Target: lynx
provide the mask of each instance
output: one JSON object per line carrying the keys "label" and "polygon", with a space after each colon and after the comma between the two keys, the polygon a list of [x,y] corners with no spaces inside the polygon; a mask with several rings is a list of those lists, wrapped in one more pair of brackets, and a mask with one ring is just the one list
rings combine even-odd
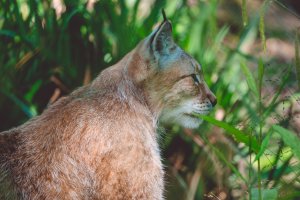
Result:
{"label": "lynx", "polygon": [[68,96],[63,97],[49,107],[39,116],[33,118],[23,125],[1,133],[0,138],[0,199],[50,200],[59,199],[101,199],[105,200],[124,199],[134,199],[159,200],[164,199],[164,171],[161,160],[156,129],[158,121],[177,123],[188,128],[196,128],[202,123],[193,113],[206,115],[216,103],[216,98],[203,79],[203,72],[198,62],[186,53],[173,41],[171,22],[164,16],[164,20],[156,30],[143,40],[130,52],[116,64],[106,69],[90,84],[77,89]]}

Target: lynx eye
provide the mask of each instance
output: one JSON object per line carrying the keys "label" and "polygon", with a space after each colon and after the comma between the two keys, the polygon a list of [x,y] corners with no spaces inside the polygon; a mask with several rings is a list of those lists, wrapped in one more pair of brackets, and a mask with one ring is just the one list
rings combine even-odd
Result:
{"label": "lynx eye", "polygon": [[194,81],[197,85],[201,83],[200,82],[199,79],[198,79],[196,74],[192,74],[191,77],[192,77]]}

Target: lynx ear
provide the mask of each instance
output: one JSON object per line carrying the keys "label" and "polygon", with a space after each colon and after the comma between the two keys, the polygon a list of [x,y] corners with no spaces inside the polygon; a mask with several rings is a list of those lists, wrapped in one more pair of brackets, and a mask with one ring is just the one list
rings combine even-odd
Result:
{"label": "lynx ear", "polygon": [[152,37],[153,37],[151,43],[151,48],[153,51],[154,55],[162,55],[160,54],[166,55],[170,54],[172,49],[175,47],[175,44],[173,40],[172,33],[172,26],[170,21],[168,21],[164,12],[165,11],[162,11],[164,19],[164,20],[155,33]]}

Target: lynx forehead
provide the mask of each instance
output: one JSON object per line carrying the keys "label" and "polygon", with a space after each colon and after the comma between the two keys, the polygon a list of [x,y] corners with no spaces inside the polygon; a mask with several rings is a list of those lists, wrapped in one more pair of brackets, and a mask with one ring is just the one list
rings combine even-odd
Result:
{"label": "lynx forehead", "polygon": [[192,128],[198,127],[201,122],[194,114],[208,114],[216,102],[216,98],[203,79],[203,74],[200,64],[185,52],[173,41],[171,24],[164,15],[164,20],[159,28],[142,41],[118,63],[106,69],[89,85],[77,89],[68,96],[62,98],[45,110],[42,114],[22,125],[0,134],[0,199],[102,199],[113,200],[124,199],[163,200],[164,174],[158,147],[156,128],[159,118],[162,122],[171,123],[177,123],[185,127]]}

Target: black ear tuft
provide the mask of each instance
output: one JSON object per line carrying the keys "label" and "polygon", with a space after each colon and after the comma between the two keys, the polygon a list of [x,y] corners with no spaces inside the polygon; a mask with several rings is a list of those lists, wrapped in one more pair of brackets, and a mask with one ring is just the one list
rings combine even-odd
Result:
{"label": "black ear tuft", "polygon": [[162,14],[165,22],[166,20],[167,22],[167,19],[164,9],[162,9]]}
{"label": "black ear tuft", "polygon": [[172,26],[171,22],[167,19],[164,9],[162,9],[162,13],[164,20],[160,25],[156,31],[153,34],[152,33],[149,41],[151,52],[156,56],[154,57],[158,58],[163,55],[163,56],[171,54],[175,48],[173,48],[177,46],[176,45],[173,40],[172,33]]}
{"label": "black ear tuft", "polygon": [[170,53],[170,49],[175,45],[173,41],[172,32],[172,26],[170,22],[168,21],[164,21],[159,28],[154,36],[154,37],[152,41],[152,49],[156,52],[160,54],[168,54]]}

